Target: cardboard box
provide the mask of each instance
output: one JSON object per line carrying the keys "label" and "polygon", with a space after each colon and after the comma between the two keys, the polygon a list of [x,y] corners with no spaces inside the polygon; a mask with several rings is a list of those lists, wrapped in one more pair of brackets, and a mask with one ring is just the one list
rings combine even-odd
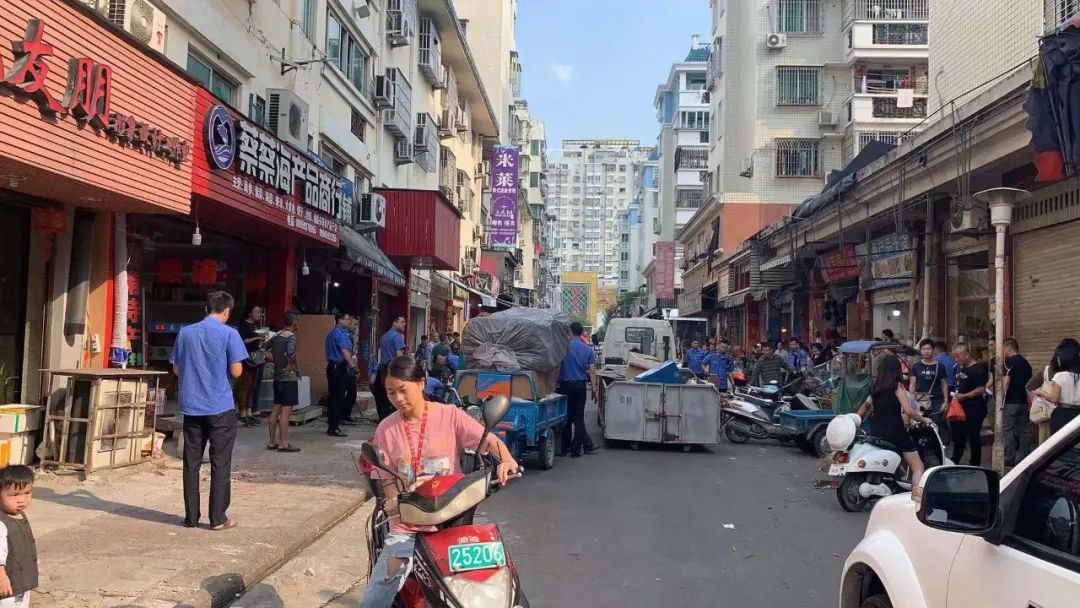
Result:
{"label": "cardboard box", "polygon": [[41,424],[43,412],[43,406],[18,404],[0,405],[0,433],[14,434],[37,430]]}
{"label": "cardboard box", "polygon": [[[503,373],[496,371],[482,371],[477,374],[467,374],[462,377],[457,389],[459,394],[463,396],[476,396],[482,399],[488,396],[500,394],[507,395],[521,399],[530,400],[534,399],[531,385],[527,376],[523,375],[516,375],[512,376],[508,373]],[[541,398],[555,391],[559,370],[555,369],[547,372],[524,371],[531,377],[536,386],[537,397]],[[479,377],[480,387],[476,386]]]}
{"label": "cardboard box", "polygon": [[658,366],[662,363],[659,359],[651,356],[639,353],[630,353],[628,357],[628,363],[626,377],[627,381],[649,370]]}
{"label": "cardboard box", "polygon": [[19,464],[28,465],[33,463],[35,443],[33,432],[22,432],[18,433],[0,433],[0,466],[6,466],[10,464]]}

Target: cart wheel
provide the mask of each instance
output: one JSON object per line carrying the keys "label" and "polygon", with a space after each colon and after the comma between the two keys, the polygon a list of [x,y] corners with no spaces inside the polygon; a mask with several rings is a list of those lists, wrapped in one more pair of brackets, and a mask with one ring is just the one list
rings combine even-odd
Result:
{"label": "cart wheel", "polygon": [[797,447],[806,452],[811,454],[815,453],[814,447],[809,440],[805,435],[798,435],[794,437],[794,441]]}
{"label": "cart wheel", "polygon": [[810,442],[814,449],[817,456],[820,457],[824,456],[832,451],[826,436],[826,428],[820,428],[810,437]]}
{"label": "cart wheel", "polygon": [[556,445],[557,441],[554,431],[549,429],[538,443],[537,450],[539,466],[542,470],[550,470],[555,465],[556,455]]}

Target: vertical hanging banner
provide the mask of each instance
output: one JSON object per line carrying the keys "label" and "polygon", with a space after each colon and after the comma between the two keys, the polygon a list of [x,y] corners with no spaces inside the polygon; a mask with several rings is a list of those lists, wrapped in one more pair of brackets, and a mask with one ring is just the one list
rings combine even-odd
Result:
{"label": "vertical hanging banner", "polygon": [[655,260],[654,273],[655,295],[658,299],[675,299],[675,257],[676,243],[672,241],[660,241],[655,244]]}
{"label": "vertical hanging banner", "polygon": [[519,151],[518,147],[496,146],[494,150],[491,174],[492,208],[488,230],[490,246],[500,246],[513,248],[517,246],[517,207],[519,183]]}

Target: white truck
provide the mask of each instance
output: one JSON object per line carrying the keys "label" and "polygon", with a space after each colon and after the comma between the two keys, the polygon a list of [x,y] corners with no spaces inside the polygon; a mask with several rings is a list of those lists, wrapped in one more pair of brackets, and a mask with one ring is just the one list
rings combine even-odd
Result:
{"label": "white truck", "polygon": [[598,367],[627,365],[630,351],[635,349],[643,354],[655,357],[662,361],[674,358],[676,353],[676,346],[671,322],[667,320],[644,318],[615,318],[608,321],[601,349],[601,357]]}
{"label": "white truck", "polygon": [[898,495],[881,500],[872,511],[864,538],[848,556],[842,573],[839,608],[1066,608],[1080,606],[1080,417],[1059,431],[1002,478],[988,469],[965,466],[942,466],[927,470],[916,493]]}

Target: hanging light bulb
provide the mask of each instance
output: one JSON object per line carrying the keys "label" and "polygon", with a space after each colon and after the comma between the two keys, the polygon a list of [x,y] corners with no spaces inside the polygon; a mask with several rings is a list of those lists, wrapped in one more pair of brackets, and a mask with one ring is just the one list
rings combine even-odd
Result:
{"label": "hanging light bulb", "polygon": [[306,258],[306,249],[304,249],[304,255],[303,262],[301,268],[301,276],[308,276],[310,273],[310,269],[307,263]]}
{"label": "hanging light bulb", "polygon": [[197,225],[191,239],[191,244],[194,246],[200,246],[202,243],[202,237],[199,226]]}

